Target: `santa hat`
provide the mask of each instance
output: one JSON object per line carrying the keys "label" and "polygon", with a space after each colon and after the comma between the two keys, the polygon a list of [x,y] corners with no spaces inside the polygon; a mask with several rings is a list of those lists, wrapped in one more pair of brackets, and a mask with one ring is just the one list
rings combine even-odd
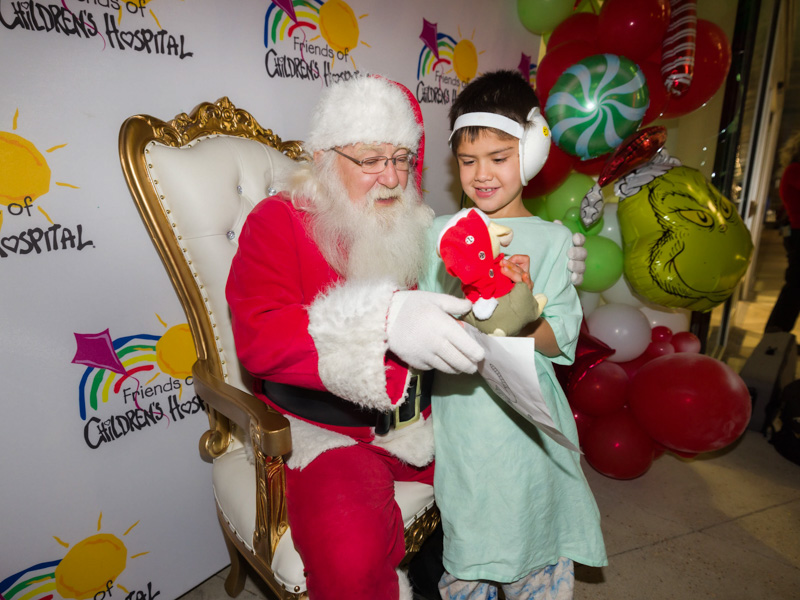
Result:
{"label": "santa hat", "polygon": [[418,154],[421,163],[422,156],[420,150],[424,148],[422,115],[417,102],[409,90],[400,84],[379,76],[357,77],[357,78],[334,85],[324,91],[311,117],[311,131],[304,145],[307,151],[312,152],[359,143],[388,143],[406,148]]}

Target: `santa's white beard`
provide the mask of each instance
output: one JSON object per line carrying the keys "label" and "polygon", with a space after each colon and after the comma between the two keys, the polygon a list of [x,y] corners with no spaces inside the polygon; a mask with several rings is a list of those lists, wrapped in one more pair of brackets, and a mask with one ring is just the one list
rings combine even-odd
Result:
{"label": "santa's white beard", "polygon": [[[391,189],[380,185],[372,188],[363,201],[356,203],[351,200],[340,178],[335,165],[335,156],[326,155],[314,165],[315,194],[307,208],[311,213],[311,234],[323,255],[332,267],[349,280],[391,278],[399,287],[411,287],[415,285],[426,258],[425,245],[426,233],[433,219],[433,210],[424,204],[413,182],[409,181],[405,190],[400,186]],[[377,201],[383,198],[396,198],[390,205],[380,205]],[[306,186],[305,193],[311,192]]]}

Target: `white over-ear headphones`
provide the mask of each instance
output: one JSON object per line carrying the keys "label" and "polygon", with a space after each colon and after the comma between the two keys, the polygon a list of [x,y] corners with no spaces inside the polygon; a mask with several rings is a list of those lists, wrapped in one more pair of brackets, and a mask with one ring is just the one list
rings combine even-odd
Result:
{"label": "white over-ear headphones", "polygon": [[547,122],[538,107],[534,107],[528,114],[525,127],[512,119],[495,113],[479,112],[464,114],[457,118],[450,136],[450,144],[455,131],[461,128],[471,126],[491,127],[505,132],[519,139],[520,177],[524,186],[542,169],[549,153],[551,137]]}

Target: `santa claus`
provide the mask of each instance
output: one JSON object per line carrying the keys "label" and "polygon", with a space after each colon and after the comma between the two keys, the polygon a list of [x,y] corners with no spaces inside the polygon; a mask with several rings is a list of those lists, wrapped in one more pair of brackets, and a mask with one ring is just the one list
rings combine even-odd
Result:
{"label": "santa claus", "polygon": [[434,213],[422,201],[418,185],[423,131],[419,109],[406,89],[384,78],[365,77],[326,89],[313,114],[306,147],[314,161],[300,172],[290,192],[264,199],[249,215],[242,232],[226,289],[232,316],[237,352],[244,367],[257,378],[259,397],[289,418],[294,448],[286,463],[287,510],[294,542],[305,565],[310,599],[365,600],[412,598],[408,582],[396,568],[404,556],[403,523],[393,496],[394,480],[432,482],[433,443],[429,399],[416,393],[415,371],[474,372],[484,353],[451,316],[470,311],[470,301],[413,289],[425,256],[425,235]]}

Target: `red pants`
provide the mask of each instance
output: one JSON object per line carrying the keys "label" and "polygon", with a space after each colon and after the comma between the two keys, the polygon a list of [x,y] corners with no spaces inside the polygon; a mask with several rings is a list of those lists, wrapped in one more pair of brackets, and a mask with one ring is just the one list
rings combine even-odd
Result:
{"label": "red pants", "polygon": [[404,530],[400,510],[394,499],[394,481],[417,481],[433,485],[433,464],[419,469],[408,465],[381,449],[367,444],[359,443],[353,446],[326,451],[301,470],[286,469],[287,509],[293,540],[305,566],[310,600],[398,600],[397,567],[405,555]]}

